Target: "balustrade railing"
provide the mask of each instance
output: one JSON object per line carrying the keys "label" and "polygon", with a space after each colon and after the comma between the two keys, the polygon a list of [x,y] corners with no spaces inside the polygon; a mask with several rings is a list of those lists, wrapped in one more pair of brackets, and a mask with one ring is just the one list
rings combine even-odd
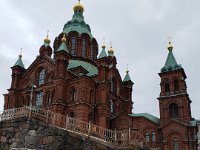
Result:
{"label": "balustrade railing", "polygon": [[16,108],[7,110],[0,112],[0,121],[9,120],[17,118],[25,117],[31,117],[42,121],[57,127],[73,132],[75,132],[82,135],[89,136],[99,141],[109,143],[109,145],[120,147],[138,146],[142,146],[142,145],[144,141],[144,137],[137,131],[132,130],[128,129],[120,131],[115,131],[103,128],[94,124],[82,121],[66,116],[47,110],[41,109],[37,109],[25,106],[25,107]]}

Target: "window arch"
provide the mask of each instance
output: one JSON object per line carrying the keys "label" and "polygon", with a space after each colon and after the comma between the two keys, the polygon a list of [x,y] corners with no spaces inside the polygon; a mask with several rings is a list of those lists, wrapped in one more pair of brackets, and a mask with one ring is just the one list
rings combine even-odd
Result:
{"label": "window arch", "polygon": [[93,60],[94,60],[93,51],[93,44],[91,44],[90,54],[90,58]]}
{"label": "window arch", "polygon": [[76,99],[76,89],[74,88],[72,88],[71,97],[71,101],[75,101]]}
{"label": "window arch", "polygon": [[82,41],[82,57],[86,57],[87,51],[86,40],[84,38]]}
{"label": "window arch", "polygon": [[71,53],[72,55],[76,55],[76,37],[72,37],[71,40],[70,45],[71,43]]}
{"label": "window arch", "polygon": [[39,73],[38,80],[38,84],[39,86],[44,84],[45,78],[45,69],[42,69]]}
{"label": "window arch", "polygon": [[178,117],[179,113],[178,115],[178,105],[174,103],[173,103],[169,105],[169,111],[170,117]]}
{"label": "window arch", "polygon": [[178,79],[174,79],[174,91],[179,91],[179,83]]}
{"label": "window arch", "polygon": [[146,142],[149,142],[150,137],[149,139],[149,133],[147,131],[145,137],[146,138]]}
{"label": "window arch", "polygon": [[168,80],[166,79],[164,82],[165,92],[170,92],[170,85]]}
{"label": "window arch", "polygon": [[174,142],[174,150],[179,150],[179,143],[177,139],[175,137]]}

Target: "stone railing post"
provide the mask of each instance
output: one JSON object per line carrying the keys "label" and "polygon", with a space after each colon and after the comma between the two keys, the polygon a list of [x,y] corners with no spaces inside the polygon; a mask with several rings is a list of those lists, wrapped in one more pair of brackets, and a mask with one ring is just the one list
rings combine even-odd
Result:
{"label": "stone railing post", "polygon": [[68,128],[69,120],[68,114],[66,117],[66,130]]}
{"label": "stone railing post", "polygon": [[90,135],[91,131],[91,124],[89,120],[88,129],[88,135]]}

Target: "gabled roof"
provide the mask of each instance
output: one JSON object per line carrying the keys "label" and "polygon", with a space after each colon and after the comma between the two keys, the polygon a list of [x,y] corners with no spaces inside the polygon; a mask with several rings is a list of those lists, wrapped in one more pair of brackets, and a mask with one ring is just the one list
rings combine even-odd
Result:
{"label": "gabled roof", "polygon": [[160,119],[148,113],[135,113],[133,114],[129,114],[129,116],[134,117],[142,117],[148,119],[148,120],[153,122],[157,124],[161,123],[160,122]]}
{"label": "gabled roof", "polygon": [[63,51],[63,50],[69,53],[69,52],[65,43],[63,41],[57,50],[58,51]]}
{"label": "gabled roof", "polygon": [[105,48],[102,48],[102,50],[98,57],[98,59],[100,59],[104,57],[107,57],[107,52],[106,54]]}
{"label": "gabled roof", "polygon": [[79,66],[83,67],[84,69],[88,71],[89,72],[85,75],[89,76],[93,76],[98,74],[98,70],[97,67],[87,62],[78,60],[69,60],[69,64],[67,68],[68,70],[72,70],[70,69],[75,68]]}
{"label": "gabled roof", "polygon": [[168,54],[167,59],[164,66],[161,70],[161,73],[166,72],[172,71],[180,69],[182,69],[182,66],[178,64],[177,63],[172,51],[172,49],[169,49],[169,53]]}
{"label": "gabled roof", "polygon": [[125,77],[123,81],[124,82],[131,81],[131,79],[129,73],[127,72]]}
{"label": "gabled roof", "polygon": [[22,55],[19,55],[19,57],[15,64],[14,65],[14,66],[18,66],[24,68],[25,68],[23,63],[22,60]]}

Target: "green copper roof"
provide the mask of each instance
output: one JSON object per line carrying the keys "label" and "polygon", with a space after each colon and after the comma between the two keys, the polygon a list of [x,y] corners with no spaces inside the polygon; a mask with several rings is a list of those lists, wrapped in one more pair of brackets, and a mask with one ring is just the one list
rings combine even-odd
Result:
{"label": "green copper roof", "polygon": [[98,59],[105,57],[107,57],[107,52],[106,54],[105,48],[102,48],[102,50],[99,56],[98,55]]}
{"label": "green copper roof", "polygon": [[87,76],[93,76],[98,74],[98,70],[97,67],[87,62],[82,61],[78,60],[69,60],[69,64],[67,69],[71,69],[79,66],[83,67],[84,69],[88,71]]}
{"label": "green copper roof", "polygon": [[49,43],[48,42],[44,42],[44,46],[47,47],[49,46]]}
{"label": "green copper roof", "polygon": [[59,51],[63,51],[63,50],[69,53],[69,51],[68,50],[65,42],[62,42],[58,49],[56,50]]}
{"label": "green copper roof", "polygon": [[182,66],[177,64],[176,60],[172,52],[172,50],[169,50],[169,52],[167,58],[167,59],[164,66],[161,70],[161,73],[166,72],[177,70],[182,68]]}
{"label": "green copper roof", "polygon": [[142,117],[147,119],[157,124],[159,124],[160,120],[160,119],[148,113],[139,113],[135,114],[130,114],[131,117]]}
{"label": "green copper roof", "polygon": [[24,68],[25,68],[23,63],[22,60],[22,55],[19,55],[19,57],[17,61],[14,65],[14,66],[18,66]]}
{"label": "green copper roof", "polygon": [[197,126],[197,120],[192,120],[194,121],[190,121],[190,126],[194,127]]}
{"label": "green copper roof", "polygon": [[130,81],[131,81],[131,79],[129,75],[129,72],[126,72],[126,75],[123,81],[123,82]]}
{"label": "green copper roof", "polygon": [[85,23],[83,14],[81,14],[83,13],[76,10],[74,13],[72,20],[67,22],[64,26],[63,31],[64,32],[67,34],[72,31],[75,31],[79,33],[80,34],[84,33],[88,34],[91,38],[93,37],[91,33],[91,30],[89,25]]}

